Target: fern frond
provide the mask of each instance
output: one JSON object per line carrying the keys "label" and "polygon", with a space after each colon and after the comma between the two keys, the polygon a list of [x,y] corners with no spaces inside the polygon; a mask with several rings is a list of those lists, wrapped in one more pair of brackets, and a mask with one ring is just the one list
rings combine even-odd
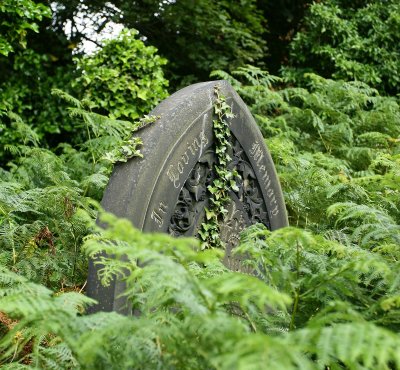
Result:
{"label": "fern frond", "polygon": [[77,108],[83,108],[81,101],[75,98],[71,95],[62,90],[54,88],[53,88],[51,92],[54,95],[58,97]]}
{"label": "fern frond", "polygon": [[317,357],[317,362],[320,368],[333,365],[339,361],[349,368],[384,369],[396,368],[400,366],[400,355],[398,351],[400,343],[400,338],[395,334],[387,330],[370,323],[343,323],[321,328],[310,329],[302,329],[288,336],[288,345],[295,345],[299,343],[303,344],[303,350]]}

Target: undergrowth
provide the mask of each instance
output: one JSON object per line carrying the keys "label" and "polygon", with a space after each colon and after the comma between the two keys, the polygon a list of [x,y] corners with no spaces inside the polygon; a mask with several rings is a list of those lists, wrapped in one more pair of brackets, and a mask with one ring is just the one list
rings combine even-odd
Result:
{"label": "undergrowth", "polygon": [[89,221],[95,219],[104,188],[107,183],[114,162],[126,160],[130,157],[140,155],[140,139],[130,138],[131,133],[142,124],[116,120],[91,112],[89,102],[81,102],[65,93],[56,90],[52,92],[72,104],[69,113],[81,128],[83,140],[79,147],[75,148],[68,144],[61,144],[53,151],[42,148],[33,131],[17,116],[10,114],[16,120],[15,131],[20,133],[22,144],[7,147],[14,159],[8,163],[8,170],[0,169],[0,186],[0,261],[1,265],[35,282],[43,284],[56,290],[73,289],[83,285],[87,271],[87,260],[81,252],[82,238],[90,232]]}
{"label": "undergrowth", "polygon": [[[400,108],[397,98],[381,97],[377,91],[362,83],[327,80],[315,75],[307,75],[308,88],[283,87],[280,79],[253,67],[245,67],[229,75],[220,71],[213,75],[229,80],[252,110],[266,139],[279,173],[288,209],[291,227],[271,232],[261,225],[255,225],[244,231],[238,251],[253,274],[228,271],[221,262],[221,251],[217,249],[201,250],[200,242],[194,239],[175,239],[163,234],[142,234],[127,222],[102,213],[102,224],[108,224],[107,230],[99,229],[94,222],[99,209],[98,204],[114,161],[137,155],[140,143],[129,138],[131,132],[140,125],[111,119],[91,112],[89,102],[80,102],[58,91],[71,105],[71,113],[85,138],[79,148],[63,144],[51,151],[41,148],[35,132],[14,116],[14,129],[21,133],[20,143],[9,148],[14,158],[0,173],[0,247],[0,347],[2,368],[163,369],[400,369],[400,262]],[[86,272],[86,256],[97,256],[104,267],[99,271],[102,282],[107,285],[115,275],[126,280],[126,294],[137,314],[127,317],[112,312],[83,315],[85,307],[94,302],[83,295]]]}

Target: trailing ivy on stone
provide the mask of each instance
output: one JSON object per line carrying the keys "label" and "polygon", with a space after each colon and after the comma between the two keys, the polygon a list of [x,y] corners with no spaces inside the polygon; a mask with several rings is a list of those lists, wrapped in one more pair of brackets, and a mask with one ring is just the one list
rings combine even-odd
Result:
{"label": "trailing ivy on stone", "polygon": [[206,222],[202,223],[199,233],[200,237],[203,242],[202,247],[203,249],[215,247],[224,248],[223,242],[221,240],[219,223],[227,211],[226,207],[230,199],[229,194],[230,190],[238,190],[235,179],[239,176],[236,170],[232,171],[227,169],[228,163],[232,160],[227,151],[231,146],[229,140],[230,134],[229,121],[234,115],[224,96],[220,93],[220,87],[216,84],[214,91],[216,99],[214,105],[214,112],[216,117],[213,121],[213,129],[215,140],[215,152],[217,160],[214,169],[216,176],[212,184],[207,189],[211,193],[210,202],[210,207],[205,209]]}

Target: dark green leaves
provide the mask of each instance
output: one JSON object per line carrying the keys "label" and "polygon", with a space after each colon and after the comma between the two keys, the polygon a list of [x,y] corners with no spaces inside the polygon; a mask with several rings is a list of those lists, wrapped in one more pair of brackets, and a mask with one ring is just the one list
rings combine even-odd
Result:
{"label": "dark green leaves", "polygon": [[220,238],[220,231],[219,224],[227,210],[225,208],[229,201],[229,191],[238,189],[235,179],[238,175],[236,170],[231,170],[227,168],[228,164],[231,159],[228,153],[231,144],[229,141],[230,136],[229,119],[233,117],[232,109],[227,103],[225,98],[220,92],[218,85],[214,89],[215,95],[214,112],[217,118],[213,120],[213,131],[215,139],[215,151],[217,158],[217,162],[214,167],[216,177],[212,184],[207,189],[212,195],[210,209],[206,209],[206,222],[202,224],[199,234],[204,243],[202,249],[215,247],[220,248],[225,248]]}
{"label": "dark green leaves", "polygon": [[116,39],[105,42],[101,50],[90,56],[86,56],[78,61],[78,68],[82,71],[82,75],[74,84],[84,91],[84,97],[92,102],[91,108],[98,113],[110,115],[111,118],[130,120],[135,120],[147,113],[160,101],[168,96],[166,89],[168,82],[164,77],[162,67],[168,62],[156,54],[157,50],[153,47],[145,45],[137,36],[137,31],[124,30]]}

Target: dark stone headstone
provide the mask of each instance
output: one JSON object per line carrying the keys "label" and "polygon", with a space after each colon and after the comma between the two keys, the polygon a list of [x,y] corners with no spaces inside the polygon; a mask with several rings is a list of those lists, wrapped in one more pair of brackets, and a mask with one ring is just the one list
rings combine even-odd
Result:
{"label": "dark stone headstone", "polygon": [[[227,214],[220,226],[221,236],[226,246],[225,264],[232,269],[240,269],[240,259],[231,257],[231,251],[238,242],[240,233],[246,226],[260,222],[273,230],[287,225],[287,217],[281,189],[271,157],[253,117],[240,97],[226,81],[213,81],[191,85],[177,92],[158,105],[150,114],[161,117],[157,122],[138,131],[135,135],[140,136],[144,144],[142,150],[143,158],[134,158],[126,163],[116,164],[102,202],[104,209],[120,217],[128,218],[138,228],[145,231],[165,232],[175,236],[196,236],[204,218],[204,210],[209,204],[210,195],[207,189],[215,177],[213,166],[215,159],[212,120],[214,116],[213,105],[215,101],[214,87],[218,84],[221,92],[226,98],[235,116],[230,120],[231,144],[229,168],[236,168],[241,178],[238,184],[239,191],[231,191]],[[108,289],[101,286],[97,278],[97,267],[90,263],[87,294],[100,302],[93,310],[128,312],[125,300],[118,297],[124,288],[123,282],[115,281]]]}

